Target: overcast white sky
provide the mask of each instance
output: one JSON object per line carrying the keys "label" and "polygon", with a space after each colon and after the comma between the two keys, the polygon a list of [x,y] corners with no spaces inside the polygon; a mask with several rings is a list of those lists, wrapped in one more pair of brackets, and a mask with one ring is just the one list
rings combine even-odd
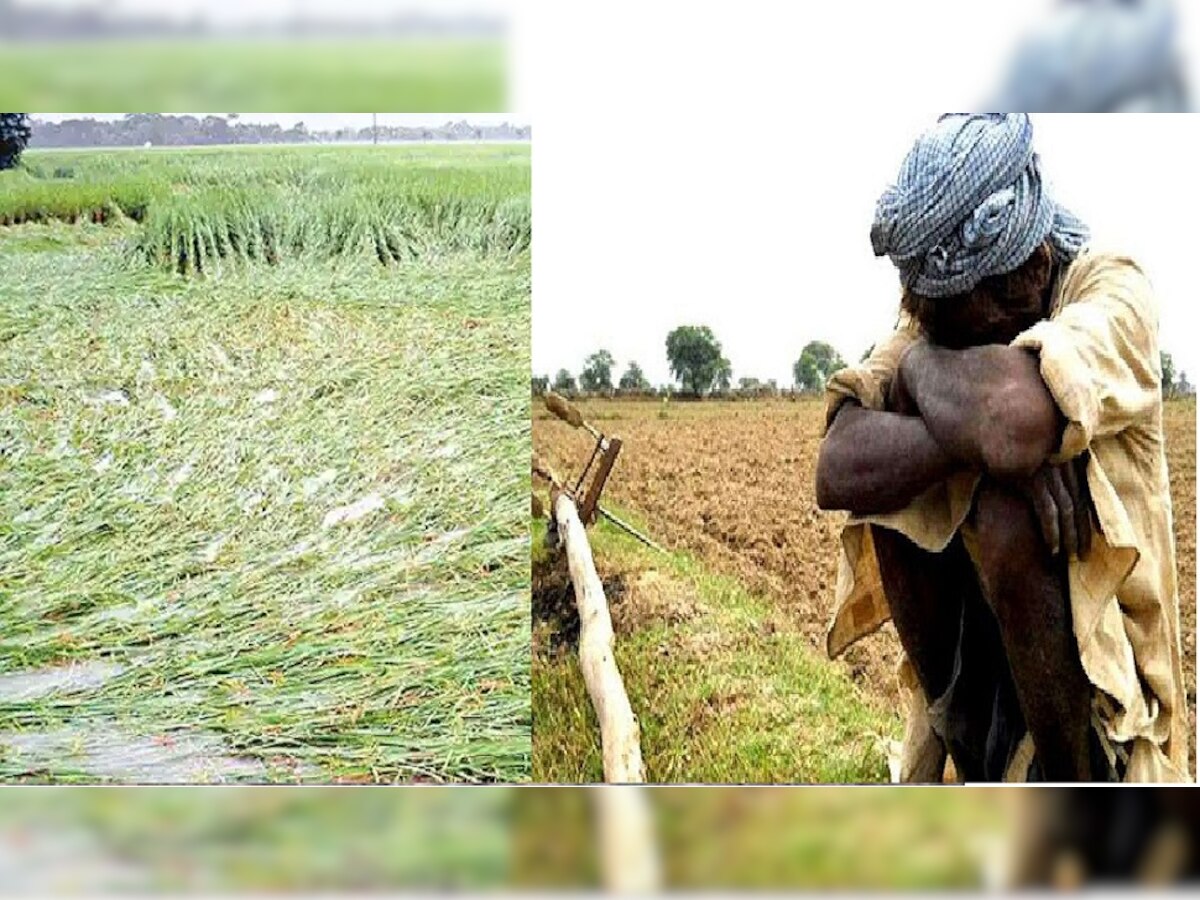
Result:
{"label": "overcast white sky", "polygon": [[[815,338],[828,341],[850,362],[892,328],[900,289],[891,261],[873,257],[868,235],[877,196],[894,177],[913,139],[932,119],[927,115],[875,113],[868,119],[849,113],[812,124],[819,130],[804,146],[766,147],[751,139],[727,143],[729,164],[696,189],[711,195],[685,211],[687,221],[675,221],[649,198],[644,212],[649,230],[630,222],[625,239],[631,242],[619,286],[606,279],[616,262],[582,272],[569,296],[535,282],[534,372],[551,374],[562,366],[577,372],[585,355],[602,346],[616,355],[620,368],[635,358],[655,384],[669,380],[664,344],[667,331],[681,323],[709,324],[722,342],[735,374],[791,384],[791,367],[804,343]],[[1200,295],[1194,207],[1200,184],[1195,172],[1200,154],[1200,116],[1035,116],[1035,139],[1053,195],[1090,224],[1094,244],[1129,252],[1141,263],[1156,286],[1161,306],[1161,343],[1193,377],[1200,378],[1200,347],[1190,327]],[[535,203],[539,263],[558,265],[542,238],[560,229]],[[680,247],[673,238],[683,229],[690,247]]]}
{"label": "overcast white sky", "polygon": [[[586,355],[603,346],[617,357],[619,371],[634,358],[655,384],[669,381],[664,337],[679,324],[709,324],[721,341],[735,374],[792,383],[791,366],[808,340],[827,340],[851,361],[892,328],[898,307],[898,279],[890,261],[873,257],[868,237],[874,206],[918,133],[934,121],[937,108],[968,108],[988,87],[1021,23],[1015,6],[1027,16],[1047,3],[972,4],[974,42],[948,39],[936,29],[962,20],[957,2],[923,3],[920,18],[904,4],[870,4],[849,0],[815,15],[809,5],[751,6],[764,20],[697,15],[661,86],[649,74],[662,68],[655,54],[672,22],[646,15],[643,39],[623,48],[620,71],[601,65],[607,51],[576,43],[544,60],[533,98],[539,132],[533,148],[535,240],[533,372],[551,375],[562,366],[577,374]],[[1195,200],[1200,194],[1200,116],[1035,116],[1035,142],[1054,195],[1091,225],[1095,244],[1127,251],[1141,262],[1159,291],[1162,344],[1193,378],[1200,381],[1200,345],[1191,327],[1200,298]],[[628,143],[599,140],[569,114],[582,105],[592,121],[624,121],[635,137]],[[602,30],[593,44],[618,39]],[[712,64],[714,45],[722,48],[719,64]],[[545,71],[570,72],[552,81]]]}

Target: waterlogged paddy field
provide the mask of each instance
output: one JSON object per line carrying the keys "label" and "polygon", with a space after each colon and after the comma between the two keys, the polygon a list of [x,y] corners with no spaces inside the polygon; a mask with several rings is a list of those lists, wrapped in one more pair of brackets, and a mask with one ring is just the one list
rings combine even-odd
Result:
{"label": "waterlogged paddy field", "polygon": [[[529,435],[527,390],[529,309],[528,153],[461,148],[389,153],[301,149],[280,151],[28,155],[31,168],[74,169],[62,183],[81,187],[80,216],[25,215],[23,224],[0,227],[0,773],[6,780],[119,782],[487,780],[527,778],[529,764],[528,543],[524,501]],[[135,220],[112,192],[96,206],[90,185],[123,179],[155,186]],[[0,176],[0,210],[5,198],[54,179],[21,172]],[[401,252],[383,258],[375,251],[386,234],[403,241]]]}
{"label": "waterlogged paddy field", "polygon": [[[887,770],[880,738],[899,738],[901,727],[895,671],[900,646],[889,626],[855,646],[836,664],[824,665],[824,640],[834,592],[841,516],[817,509],[812,489],[823,411],[820,401],[671,403],[623,401],[582,402],[583,416],[625,441],[605,495],[633,516],[655,539],[677,552],[669,559],[653,554],[601,523],[594,531],[597,563],[612,602],[620,663],[643,726],[643,749],[655,780],[728,780],[732,773],[755,780],[887,780]],[[595,777],[600,768],[586,694],[565,642],[573,632],[569,590],[552,568],[535,566],[534,775],[560,774],[572,779]],[[1194,726],[1196,669],[1195,466],[1195,402],[1174,401],[1165,408],[1178,567],[1185,682]],[[591,448],[588,438],[538,408],[534,409],[533,446],[564,476],[579,470]]]}

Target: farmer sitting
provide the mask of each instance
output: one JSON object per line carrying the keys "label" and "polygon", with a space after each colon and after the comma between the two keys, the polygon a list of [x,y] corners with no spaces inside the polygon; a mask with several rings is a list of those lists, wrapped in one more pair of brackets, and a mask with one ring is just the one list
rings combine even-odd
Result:
{"label": "farmer sitting", "polygon": [[860,364],[836,372],[828,382],[826,429],[818,461],[817,496],[821,508],[851,511],[842,539],[835,612],[826,643],[832,658],[891,618],[906,656],[899,676],[910,703],[901,779],[941,781],[947,752],[960,780],[1096,780],[1154,782],[1187,780],[1188,747],[1171,511],[1163,435],[1156,302],[1147,279],[1132,259],[1086,248],[1087,228],[1050,198],[1043,184],[1028,115],[944,115],[910,150],[896,181],[879,199],[870,236],[876,256],[888,255],[899,270],[903,294],[898,328]]}

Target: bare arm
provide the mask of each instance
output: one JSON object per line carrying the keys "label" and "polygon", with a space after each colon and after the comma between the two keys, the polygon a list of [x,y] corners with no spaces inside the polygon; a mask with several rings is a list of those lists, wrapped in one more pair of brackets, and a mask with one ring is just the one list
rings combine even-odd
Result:
{"label": "bare arm", "polygon": [[933,438],[949,455],[965,465],[981,468],[998,477],[1031,476],[1059,446],[1064,420],[1041,377],[1037,357],[1030,351],[998,344],[951,351],[919,341],[902,358],[899,375]]}
{"label": "bare arm", "polygon": [[840,509],[863,515],[891,512],[902,508],[934,483],[943,480],[959,466],[938,444],[920,417],[867,409],[853,402],[845,402],[837,413],[820,448],[817,466],[816,489],[817,503],[821,509]]}

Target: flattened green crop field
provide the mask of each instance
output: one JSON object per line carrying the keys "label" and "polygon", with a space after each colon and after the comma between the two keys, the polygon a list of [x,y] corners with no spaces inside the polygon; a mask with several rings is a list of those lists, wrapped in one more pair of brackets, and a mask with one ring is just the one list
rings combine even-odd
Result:
{"label": "flattened green crop field", "polygon": [[21,168],[0,175],[0,323],[0,780],[108,782],[522,780],[530,773],[528,501],[529,148],[515,146],[28,152]]}

